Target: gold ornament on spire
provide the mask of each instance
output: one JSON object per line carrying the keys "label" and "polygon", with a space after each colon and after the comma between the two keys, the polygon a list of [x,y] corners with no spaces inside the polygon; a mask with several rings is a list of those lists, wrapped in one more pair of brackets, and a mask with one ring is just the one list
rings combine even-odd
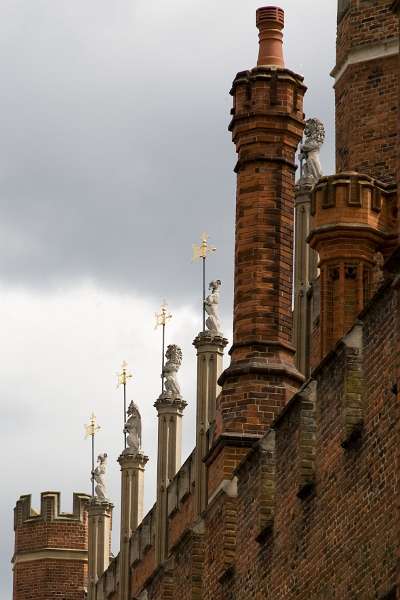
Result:
{"label": "gold ornament on spire", "polygon": [[122,369],[121,373],[117,373],[118,381],[117,388],[121,385],[126,385],[129,378],[132,378],[132,374],[131,374],[127,371],[127,367],[128,365],[126,361],[123,361],[122,365]]}
{"label": "gold ornament on spire", "polygon": [[192,262],[201,259],[205,260],[208,254],[216,251],[216,247],[210,246],[208,243],[209,236],[205,231],[201,237],[201,245],[193,244],[192,248],[193,248]]}
{"label": "gold ornament on spire", "polygon": [[94,437],[96,434],[101,428],[97,423],[96,417],[94,413],[93,412],[90,418],[89,424],[84,426],[85,430],[85,440],[89,437]]}
{"label": "gold ornament on spire", "polygon": [[164,300],[160,308],[160,312],[159,313],[155,313],[155,317],[156,321],[155,328],[156,329],[160,326],[161,326],[165,327],[168,321],[172,318],[172,314],[168,311],[168,306],[165,300]]}

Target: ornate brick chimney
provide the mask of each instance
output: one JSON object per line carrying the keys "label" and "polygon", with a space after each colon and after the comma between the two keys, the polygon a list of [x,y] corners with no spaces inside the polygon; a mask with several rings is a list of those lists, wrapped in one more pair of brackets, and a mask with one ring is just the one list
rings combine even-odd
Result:
{"label": "ornate brick chimney", "polygon": [[[233,346],[230,351],[232,364],[222,374],[219,381],[223,388],[218,404],[219,409],[217,435],[213,456],[214,462],[209,471],[209,493],[219,484],[218,480],[227,475],[229,468],[220,468],[222,459],[214,460],[221,447],[227,444],[238,461],[241,453],[232,451],[233,439],[237,440],[240,447],[250,445],[254,439],[263,434],[302,382],[303,378],[294,366],[294,350],[292,344],[292,278],[295,153],[304,129],[303,98],[306,89],[302,77],[285,68],[282,49],[283,10],[275,7],[264,7],[257,10],[257,23],[260,33],[260,48],[257,68],[237,74],[231,92],[233,99],[232,119],[230,127],[238,155],[235,171],[237,175],[234,316]],[[225,475],[216,476],[217,469]]]}

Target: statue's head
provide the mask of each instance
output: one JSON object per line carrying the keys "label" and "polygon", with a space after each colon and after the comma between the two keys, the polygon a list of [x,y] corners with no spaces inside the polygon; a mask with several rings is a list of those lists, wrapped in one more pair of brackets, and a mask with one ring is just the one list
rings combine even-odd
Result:
{"label": "statue's head", "polygon": [[214,280],[210,282],[209,287],[209,289],[213,292],[217,291],[220,288],[221,284],[221,280],[217,279],[219,280]]}
{"label": "statue's head", "polygon": [[309,118],[306,122],[304,133],[308,141],[309,140],[315,142],[321,145],[324,143],[325,137],[325,129],[323,123],[319,119],[315,118]]}
{"label": "statue's head", "polygon": [[131,416],[140,418],[140,412],[137,405],[133,402],[135,401],[131,401],[127,410],[127,414],[131,417]]}
{"label": "statue's head", "polygon": [[169,345],[166,352],[165,357],[166,355],[167,360],[175,364],[179,367],[181,364],[183,355],[181,350],[179,346],[175,345]]}
{"label": "statue's head", "polygon": [[106,462],[107,460],[107,453],[103,453],[98,455],[98,459],[96,460],[102,464]]}

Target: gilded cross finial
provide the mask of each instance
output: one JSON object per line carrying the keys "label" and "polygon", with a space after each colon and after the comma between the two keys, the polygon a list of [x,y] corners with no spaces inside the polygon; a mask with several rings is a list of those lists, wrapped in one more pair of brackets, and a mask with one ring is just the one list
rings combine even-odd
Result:
{"label": "gilded cross finial", "polygon": [[160,312],[159,313],[155,313],[155,317],[156,321],[155,328],[156,329],[160,326],[165,326],[170,319],[172,318],[172,314],[168,311],[168,306],[165,300],[164,300],[160,308]]}
{"label": "gilded cross finial", "polygon": [[122,365],[122,369],[121,373],[117,373],[118,381],[117,388],[121,385],[126,385],[129,378],[132,378],[132,374],[131,374],[127,371],[127,367],[128,365],[126,361],[123,361]]}
{"label": "gilded cross finial", "polygon": [[201,237],[201,245],[193,244],[193,251],[192,262],[197,261],[195,260],[201,259],[205,260],[208,254],[216,251],[215,247],[209,245],[208,242],[209,236],[205,231]]}
{"label": "gilded cross finial", "polygon": [[89,437],[94,437],[99,430],[101,429],[99,425],[97,425],[96,415],[93,412],[90,418],[89,424],[84,426],[85,428],[85,440]]}
{"label": "gilded cross finial", "polygon": [[202,264],[203,294],[202,304],[203,324],[203,332],[205,331],[206,325],[205,309],[206,293],[206,260],[208,255],[216,251],[216,247],[208,245],[208,241],[209,237],[205,231],[201,237],[201,245],[193,244],[193,251],[192,262],[193,262],[201,258]]}

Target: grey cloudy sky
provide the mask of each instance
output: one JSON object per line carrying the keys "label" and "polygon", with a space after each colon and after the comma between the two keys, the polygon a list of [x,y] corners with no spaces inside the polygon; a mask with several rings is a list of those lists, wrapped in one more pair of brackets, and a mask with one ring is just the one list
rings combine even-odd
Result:
{"label": "grey cloudy sky", "polygon": [[[187,455],[193,445],[195,356],[190,344],[199,326],[199,266],[190,264],[191,244],[207,229],[218,249],[209,266],[210,278],[218,276],[224,282],[223,311],[226,331],[229,336],[231,324],[235,180],[232,170],[236,159],[228,128],[231,107],[230,86],[236,72],[255,65],[257,54],[256,8],[263,4],[254,0],[43,0],[1,0],[0,7],[0,308],[2,331],[0,343],[0,434],[5,485],[0,500],[0,600],[11,599],[12,507],[20,494],[32,492],[37,507],[40,490],[59,489],[64,493],[63,509],[71,509],[73,491],[88,491],[87,445],[82,438],[83,425],[94,408],[103,427],[98,444],[110,454],[110,492],[118,511],[119,475],[115,461],[121,448],[119,400],[114,375],[123,358],[128,360],[136,376],[130,392],[142,409],[144,424],[144,446],[150,458],[146,479],[146,507],[154,498],[156,425],[153,404],[159,389],[159,333],[153,330],[153,314],[164,296],[175,314],[169,337],[184,348],[182,382],[189,405],[184,428],[184,450]],[[279,3],[286,11],[285,50],[287,67],[303,74],[309,89],[305,104],[307,116],[319,116],[326,124],[327,138],[322,157],[326,172],[333,171],[333,90],[329,73],[334,64],[335,0],[283,0]]]}

